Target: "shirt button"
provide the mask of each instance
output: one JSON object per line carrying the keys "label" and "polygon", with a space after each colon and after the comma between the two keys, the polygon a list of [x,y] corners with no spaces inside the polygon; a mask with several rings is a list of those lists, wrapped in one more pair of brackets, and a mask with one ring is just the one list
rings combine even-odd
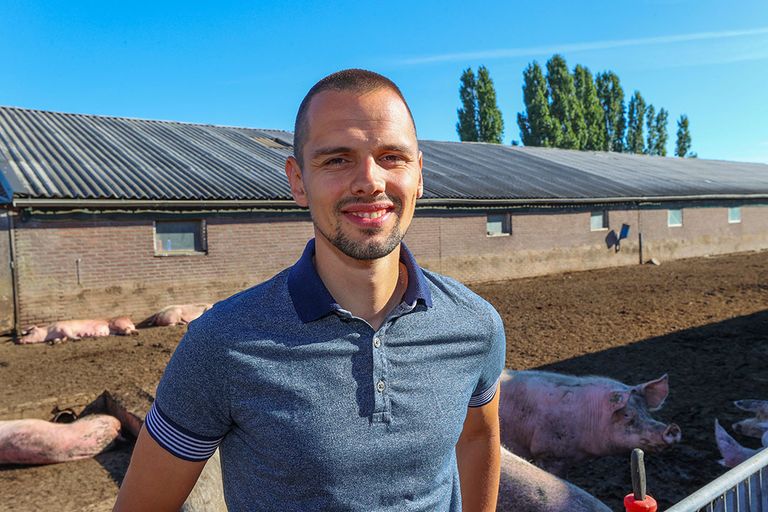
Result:
{"label": "shirt button", "polygon": [[379,380],[376,386],[377,389],[380,393],[384,391],[385,387],[385,384],[383,380]]}
{"label": "shirt button", "polygon": [[375,348],[379,348],[381,345],[381,339],[377,336],[373,338],[373,345]]}

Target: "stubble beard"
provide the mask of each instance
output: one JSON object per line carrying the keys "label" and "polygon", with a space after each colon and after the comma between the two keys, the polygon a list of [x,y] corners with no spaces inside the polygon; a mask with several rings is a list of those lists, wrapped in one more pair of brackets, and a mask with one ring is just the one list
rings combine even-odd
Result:
{"label": "stubble beard", "polygon": [[[333,234],[324,232],[315,221],[315,227],[319,233],[341,252],[351,258],[359,260],[374,260],[387,256],[399,246],[405,234],[401,229],[400,224],[402,209],[402,201],[398,198],[392,198],[391,200],[395,207],[391,214],[395,216],[395,225],[385,239],[380,242],[372,240],[356,241],[348,237],[342,230],[341,208],[351,202],[343,200],[336,204],[337,220]],[[366,237],[372,237],[381,233],[383,229],[361,229],[362,234]]]}

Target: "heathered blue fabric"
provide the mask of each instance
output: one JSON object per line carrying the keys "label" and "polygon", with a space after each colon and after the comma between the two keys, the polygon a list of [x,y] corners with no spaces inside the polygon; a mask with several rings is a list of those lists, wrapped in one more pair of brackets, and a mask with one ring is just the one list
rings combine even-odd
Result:
{"label": "heathered blue fabric", "polygon": [[[312,261],[314,247],[311,241],[299,262],[268,281],[226,299],[192,323],[173,356],[158,387],[156,404],[170,423],[204,440],[224,436],[220,446],[225,496],[230,511],[263,510],[298,511],[357,510],[461,511],[460,490],[455,450],[471,395],[480,395],[496,383],[504,365],[505,343],[501,319],[491,305],[454,280],[419,268],[403,244],[401,253],[409,273],[409,286],[402,301],[376,333],[366,322],[339,308],[315,272]],[[380,347],[374,347],[374,337],[380,337]]]}

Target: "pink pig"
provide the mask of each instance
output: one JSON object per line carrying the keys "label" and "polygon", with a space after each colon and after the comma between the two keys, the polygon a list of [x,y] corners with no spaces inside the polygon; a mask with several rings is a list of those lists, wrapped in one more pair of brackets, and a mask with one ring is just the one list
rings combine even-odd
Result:
{"label": "pink pig", "polygon": [[[753,449],[742,446],[715,420],[715,436],[717,445],[722,457],[718,462],[725,467],[730,468],[735,467],[748,459],[758,453],[761,449]],[[763,448],[768,447],[768,430],[762,435],[762,442]]]}
{"label": "pink pig", "polygon": [[18,339],[17,343],[22,344],[26,344],[39,343],[51,340],[68,340],[66,339],[78,340],[84,337],[97,337],[110,335],[109,323],[105,320],[66,320],[52,323],[47,327],[42,327],[33,326],[23,333],[25,335]]}
{"label": "pink pig", "polygon": [[747,399],[735,401],[734,405],[740,409],[754,413],[755,417],[739,421],[732,425],[734,431],[743,435],[760,439],[768,432],[768,400],[761,400]]}
{"label": "pink pig", "polygon": [[632,387],[605,377],[581,377],[534,371],[512,372],[506,369],[501,378],[500,418],[501,442],[514,453],[555,474],[564,474],[571,465],[590,458],[626,453],[637,447],[649,451],[660,451],[681,440],[681,429],[675,424],[665,425],[652,418],[649,412],[660,408],[669,393],[667,374],[652,381]]}
{"label": "pink pig", "polygon": [[39,343],[51,340],[63,341],[68,339],[78,340],[84,337],[97,337],[108,336],[112,334],[125,335],[133,334],[138,332],[129,317],[122,316],[106,320],[68,320],[55,322],[46,327],[32,326],[22,333],[22,337],[18,339],[17,344],[26,344]]}
{"label": "pink pig", "polygon": [[90,415],[68,424],[54,423],[36,419],[0,421],[0,464],[46,464],[64,462],[92,457],[108,448],[119,435],[120,423],[117,418],[106,415]]}
{"label": "pink pig", "polygon": [[184,305],[172,305],[164,308],[153,316],[149,321],[150,325],[162,326],[166,326],[182,324],[187,324],[198,318],[206,311],[212,308],[212,304],[188,304]]}
{"label": "pink pig", "polygon": [[500,484],[497,509],[519,512],[610,512],[609,508],[596,498],[576,486],[549,473],[531,464],[501,446],[501,465]]}

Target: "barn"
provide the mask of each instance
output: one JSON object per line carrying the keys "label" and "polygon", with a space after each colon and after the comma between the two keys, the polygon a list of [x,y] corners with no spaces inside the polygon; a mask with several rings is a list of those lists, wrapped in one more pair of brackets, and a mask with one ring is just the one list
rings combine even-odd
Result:
{"label": "barn", "polygon": [[[129,315],[140,320],[167,304],[216,301],[265,279],[294,262],[313,231],[308,213],[294,204],[283,171],[285,157],[293,151],[291,132],[52,112],[0,106],[0,332],[18,331],[23,326],[61,319]],[[424,155],[425,192],[405,241],[424,266],[468,283],[589,269],[768,248],[768,165],[454,142],[419,141]]]}

